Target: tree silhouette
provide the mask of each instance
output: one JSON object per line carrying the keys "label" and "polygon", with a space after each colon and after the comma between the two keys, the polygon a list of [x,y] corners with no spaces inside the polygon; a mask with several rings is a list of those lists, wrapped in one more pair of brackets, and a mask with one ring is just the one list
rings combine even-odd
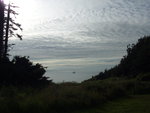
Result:
{"label": "tree silhouette", "polygon": [[[104,79],[110,77],[124,77],[131,78],[135,77],[140,74],[143,73],[149,73],[150,71],[150,36],[145,36],[142,38],[140,38],[136,44],[129,44],[127,47],[127,55],[124,56],[121,60],[119,64],[112,68],[108,70],[103,71],[105,72],[100,72],[99,74],[95,76],[88,80],[95,80]],[[148,80],[148,76],[146,76],[147,78]]]}
{"label": "tree silhouette", "polygon": [[36,87],[48,85],[50,83],[52,83],[52,81],[47,79],[50,78],[45,76],[44,75],[46,71],[44,67],[40,64],[33,64],[29,59],[29,57],[24,57],[16,56],[11,60],[13,61],[9,61],[1,62],[0,65],[0,85],[6,85],[23,86],[31,86]]}
{"label": "tree silhouette", "polygon": [[19,29],[22,30],[21,25],[21,24],[15,22],[15,21],[11,15],[13,15],[14,17],[19,14],[15,12],[15,8],[19,8],[12,3],[10,1],[9,4],[5,4],[3,0],[0,0],[0,58],[1,60],[7,58],[8,56],[8,49],[9,51],[8,47],[10,46],[8,43],[8,39],[13,36],[20,38],[22,41],[22,36],[19,34],[15,33],[15,31]]}
{"label": "tree silhouette", "polygon": [[30,61],[28,57],[23,57],[17,56],[10,60],[8,55],[9,47],[8,40],[9,38],[14,36],[17,37],[22,40],[22,36],[21,35],[16,33],[15,31],[19,29],[22,30],[21,25],[21,24],[15,22],[14,18],[11,16],[19,15],[15,12],[15,8],[19,8],[12,3],[6,4],[5,4],[3,0],[0,0],[0,85],[6,85],[25,86],[41,86],[46,85],[52,82],[51,80],[48,80],[48,77],[45,77],[44,74],[46,72],[45,67],[44,67],[40,64],[34,64]]}
{"label": "tree silhouette", "polygon": [[4,16],[4,12],[5,8],[4,1],[2,0],[0,0],[0,62],[2,60],[3,56],[3,51],[4,53],[3,48],[4,34],[4,23],[5,21]]}

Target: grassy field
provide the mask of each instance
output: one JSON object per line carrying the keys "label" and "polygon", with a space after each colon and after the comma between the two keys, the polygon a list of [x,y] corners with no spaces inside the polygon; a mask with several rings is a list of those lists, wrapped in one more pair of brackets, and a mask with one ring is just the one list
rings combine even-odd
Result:
{"label": "grassy field", "polygon": [[120,99],[113,101],[111,101],[107,103],[100,107],[95,108],[81,111],[73,112],[76,113],[150,113],[150,95],[137,95],[124,99]]}
{"label": "grassy field", "polygon": [[[150,82],[146,81],[140,81],[135,79],[127,80],[129,79],[113,78],[108,78],[110,79],[95,81],[91,81],[80,83],[68,83],[52,84],[44,88],[36,89],[37,88],[26,87],[24,88],[20,87],[8,86],[0,87],[0,113],[71,113],[77,111],[81,111],[76,113],[127,113],[128,110],[129,112],[128,113],[143,113],[141,111],[148,110],[146,109],[148,108],[144,106],[150,105],[150,103],[148,103],[150,99],[150,95],[148,96],[145,94],[150,94]],[[135,96],[132,98],[128,99],[124,99],[122,98],[127,98],[131,95],[136,95],[139,94],[144,95],[143,97],[141,96]],[[145,113],[149,113],[150,110],[143,112]],[[135,110],[139,111],[140,112],[131,112]],[[96,107],[101,106],[100,109]],[[119,99],[123,99],[124,100],[119,100]],[[94,108],[96,109],[91,109]],[[85,110],[87,111],[82,111]]]}

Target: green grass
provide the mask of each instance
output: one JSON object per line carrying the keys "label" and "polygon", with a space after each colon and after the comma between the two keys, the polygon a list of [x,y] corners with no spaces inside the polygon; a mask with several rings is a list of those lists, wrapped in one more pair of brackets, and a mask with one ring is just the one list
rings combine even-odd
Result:
{"label": "green grass", "polygon": [[113,101],[108,102],[102,106],[95,108],[81,111],[73,112],[74,113],[150,113],[150,95],[135,95],[137,96],[133,96],[129,98],[121,99],[120,99]]}
{"label": "green grass", "polygon": [[[8,86],[0,87],[0,113],[54,113],[70,113],[76,111],[80,111],[79,113],[83,110],[87,110],[88,111],[82,112],[85,113],[111,113],[109,110],[111,109],[112,113],[116,113],[118,112],[112,110],[123,110],[122,106],[128,106],[123,109],[129,110],[127,109],[129,104],[129,106],[139,105],[128,102],[123,102],[127,104],[128,105],[122,105],[123,101],[127,101],[128,99],[123,100],[119,100],[117,99],[126,98],[130,96],[128,95],[146,94],[150,94],[150,82],[146,81],[141,81],[132,79],[132,80],[121,79],[117,78],[110,78],[110,79],[95,81],[91,81],[80,83],[69,83],[53,84],[45,88],[37,89],[29,87],[19,88],[11,86]],[[103,107],[95,109],[91,109],[99,106],[103,106]],[[136,97],[132,98],[129,99],[131,100],[135,98],[136,100]],[[143,100],[143,105],[145,104]],[[114,102],[119,102],[115,104]],[[145,108],[142,110],[146,110]],[[121,112],[119,113],[123,113],[125,112]],[[149,99],[144,99],[147,100]],[[136,107],[139,108],[141,107]]]}

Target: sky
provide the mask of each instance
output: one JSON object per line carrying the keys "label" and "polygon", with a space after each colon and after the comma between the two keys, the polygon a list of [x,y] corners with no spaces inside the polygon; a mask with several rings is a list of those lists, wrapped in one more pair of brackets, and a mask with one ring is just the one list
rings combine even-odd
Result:
{"label": "sky", "polygon": [[23,41],[13,38],[9,41],[16,44],[13,48],[10,53],[13,55],[29,56],[32,61],[36,63],[40,63],[44,66],[47,66],[47,72],[45,75],[50,77],[55,82],[69,81],[73,81],[80,82],[98,74],[100,72],[110,68],[114,66],[119,63],[121,58],[126,54],[126,49],[127,45],[132,43],[136,43],[139,38],[150,34],[150,0],[26,0],[26,2],[22,0],[22,2],[18,2],[20,9],[18,9],[20,14],[17,19],[22,25],[23,29]]}

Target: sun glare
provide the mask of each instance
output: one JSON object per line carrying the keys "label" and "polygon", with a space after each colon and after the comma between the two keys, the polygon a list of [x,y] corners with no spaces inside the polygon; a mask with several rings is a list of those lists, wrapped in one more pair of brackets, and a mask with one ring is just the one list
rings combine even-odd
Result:
{"label": "sun glare", "polygon": [[4,0],[4,1],[7,5],[9,2],[15,4],[13,5],[20,7],[18,8],[19,14],[22,14],[20,15],[24,16],[24,18],[26,18],[32,15],[33,14],[33,10],[37,9],[36,8],[36,0]]}
{"label": "sun glare", "polygon": [[19,6],[21,10],[26,10],[26,12],[27,12],[30,13],[27,11],[32,10],[32,7],[33,9],[36,3],[35,0],[4,0],[4,1],[7,5],[9,2],[15,4],[13,5]]}
{"label": "sun glare", "polygon": [[15,4],[13,5],[20,7],[15,9],[15,11],[18,13],[20,14],[14,19],[21,24],[24,29],[30,27],[31,22],[30,20],[34,17],[35,17],[34,15],[37,9],[37,4],[36,0],[4,0],[5,4],[9,4],[9,2]]}
{"label": "sun glare", "polygon": [[16,3],[14,4],[18,3],[22,3],[26,1],[30,1],[28,0],[4,0],[4,1],[6,4],[10,2],[12,3]]}

